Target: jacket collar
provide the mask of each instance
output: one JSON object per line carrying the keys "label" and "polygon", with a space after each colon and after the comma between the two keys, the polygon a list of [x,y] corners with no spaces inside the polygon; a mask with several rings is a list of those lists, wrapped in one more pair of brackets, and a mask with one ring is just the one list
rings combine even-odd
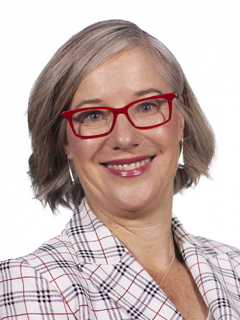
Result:
{"label": "jacket collar", "polygon": [[239,283],[239,277],[235,269],[239,265],[239,261],[234,261],[233,257],[239,257],[239,250],[224,244],[201,237],[197,237],[192,235],[187,232],[176,217],[173,217],[172,222],[172,226],[174,237],[184,261],[190,271],[195,282],[206,304],[211,311],[214,319],[240,319],[240,297],[239,292],[240,288]]}
{"label": "jacket collar", "polygon": [[73,246],[78,258],[79,263],[90,263],[105,265],[113,265],[118,264],[122,256],[126,249],[123,245],[111,232],[93,213],[90,209],[87,202],[86,197],[82,201],[78,211],[74,214],[72,218],[66,226],[65,230]]}
{"label": "jacket collar", "polygon": [[[183,319],[175,307],[147,272],[141,266],[124,246],[98,218],[93,214],[88,205],[86,199],[83,199],[80,208],[66,226],[66,232],[73,246],[78,258],[79,264],[79,268],[89,277],[102,293],[113,299],[130,316],[135,319],[153,319],[157,314],[167,319]],[[221,269],[220,265],[223,260],[225,269],[232,270],[231,262],[225,252],[215,246],[207,240],[199,237],[195,237],[187,233],[177,218],[173,216],[172,223],[172,228],[175,240],[178,246],[184,260],[191,273],[196,284],[205,302],[213,314],[214,318],[218,319],[227,314],[229,315],[229,319],[239,319],[240,315],[232,298],[230,290],[232,286],[231,282],[231,278],[227,278],[228,284],[228,288],[226,288],[226,282],[223,276],[221,276]]]}

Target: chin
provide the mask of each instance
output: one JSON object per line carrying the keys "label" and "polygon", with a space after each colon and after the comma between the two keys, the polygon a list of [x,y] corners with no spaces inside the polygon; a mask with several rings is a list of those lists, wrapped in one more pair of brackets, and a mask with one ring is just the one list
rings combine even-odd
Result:
{"label": "chin", "polygon": [[115,202],[111,201],[113,205],[118,207],[118,208],[127,212],[138,212],[146,210],[153,202],[153,201],[152,197],[151,199],[147,197],[141,197],[141,195],[136,196],[136,195],[128,194],[120,198],[114,200],[114,201]]}

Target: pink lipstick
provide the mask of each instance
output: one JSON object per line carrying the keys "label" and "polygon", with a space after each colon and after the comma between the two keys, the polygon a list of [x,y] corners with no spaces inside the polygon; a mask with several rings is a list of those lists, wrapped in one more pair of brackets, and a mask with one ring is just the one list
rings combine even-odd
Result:
{"label": "pink lipstick", "polygon": [[138,176],[144,173],[151,165],[151,161],[152,161],[154,157],[152,156],[138,156],[136,157],[129,158],[123,159],[119,159],[113,160],[103,164],[103,168],[108,172],[121,177],[133,177]]}

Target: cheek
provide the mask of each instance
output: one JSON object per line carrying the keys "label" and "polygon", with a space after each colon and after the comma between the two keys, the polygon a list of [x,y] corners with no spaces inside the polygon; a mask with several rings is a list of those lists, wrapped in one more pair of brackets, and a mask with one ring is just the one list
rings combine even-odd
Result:
{"label": "cheek", "polygon": [[155,143],[157,143],[165,148],[176,146],[178,147],[179,143],[179,122],[177,117],[175,116],[173,116],[171,120],[172,121],[170,121],[164,125],[156,128],[155,130],[156,130],[153,136],[155,141]]}
{"label": "cheek", "polygon": [[68,142],[67,151],[68,156],[72,159],[74,163],[77,170],[81,168],[81,167],[85,167],[92,164],[92,163],[97,162],[97,158],[103,148],[104,141],[104,138],[92,139],[82,139],[77,137],[72,133],[71,128],[68,128],[67,133]]}
{"label": "cheek", "polygon": [[70,159],[74,161],[75,165],[78,161],[80,157],[81,162],[82,161],[84,157],[89,157],[88,152],[89,154],[89,150],[92,150],[89,144],[91,144],[91,140],[84,140],[79,138],[74,135],[70,127],[68,125],[67,130],[67,140],[68,144],[66,148],[66,152]]}
{"label": "cheek", "polygon": [[85,143],[85,141],[77,141],[73,139],[72,141],[69,141],[70,151],[72,158],[76,167],[78,167],[87,162],[91,162],[94,156],[94,146],[93,146],[89,143]]}

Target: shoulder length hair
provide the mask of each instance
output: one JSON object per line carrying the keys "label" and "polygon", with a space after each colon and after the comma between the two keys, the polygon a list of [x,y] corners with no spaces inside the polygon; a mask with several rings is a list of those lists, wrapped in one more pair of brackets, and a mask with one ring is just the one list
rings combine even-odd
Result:
{"label": "shoulder length hair", "polygon": [[174,182],[174,192],[176,193],[197,183],[201,175],[209,176],[209,166],[214,153],[214,135],[178,62],[171,52],[158,40],[130,22],[121,20],[110,20],[96,23],[86,28],[69,39],[55,54],[40,74],[34,85],[29,98],[28,115],[29,130],[32,141],[32,153],[29,159],[29,173],[35,195],[44,205],[48,204],[53,212],[61,205],[70,208],[77,208],[85,194],[73,167],[73,172],[76,183],[71,186],[69,182],[68,161],[64,149],[67,142],[66,137],[66,119],[61,118],[61,112],[68,109],[69,105],[76,90],[83,79],[98,66],[119,52],[139,46],[149,51],[159,62],[162,71],[162,75],[172,90],[183,98],[175,100],[185,118],[184,145],[185,166],[184,170],[177,170]]}

